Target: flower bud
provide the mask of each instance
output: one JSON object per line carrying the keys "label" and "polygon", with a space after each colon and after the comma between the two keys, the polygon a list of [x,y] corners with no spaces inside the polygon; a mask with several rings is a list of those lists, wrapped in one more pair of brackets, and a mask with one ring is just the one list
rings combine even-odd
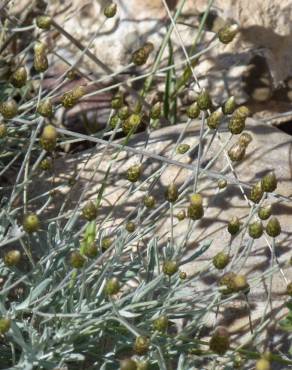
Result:
{"label": "flower bud", "polygon": [[240,227],[240,222],[238,218],[239,217],[233,216],[229,222],[228,225],[228,231],[231,235],[235,235],[239,231]]}
{"label": "flower bud", "polygon": [[105,7],[104,11],[104,15],[108,18],[111,18],[115,16],[117,11],[117,4],[113,3],[110,3],[109,5]]}
{"label": "flower bud", "polygon": [[178,270],[178,265],[176,261],[172,260],[168,260],[164,262],[162,270],[163,270],[163,273],[169,276],[171,276],[175,274]]}
{"label": "flower bud", "polygon": [[46,50],[46,46],[42,43],[38,42],[35,44],[34,51],[34,67],[35,71],[41,73],[45,72],[48,68],[48,60]]}
{"label": "flower bud", "polygon": [[7,267],[11,267],[15,266],[20,262],[21,258],[21,253],[17,250],[9,250],[4,256],[4,262]]}
{"label": "flower bud", "polygon": [[130,111],[128,106],[124,106],[120,108],[118,112],[118,117],[122,120],[126,120],[130,115]]}
{"label": "flower bud", "polygon": [[157,102],[151,107],[150,114],[150,118],[153,119],[159,119],[161,116],[162,106],[161,102]]}
{"label": "flower bud", "polygon": [[266,226],[266,231],[268,235],[272,237],[276,237],[280,235],[281,231],[281,227],[279,222],[277,218],[275,217],[271,217]]}
{"label": "flower bud", "polygon": [[33,233],[39,230],[40,226],[40,222],[38,217],[36,214],[32,213],[28,214],[24,217],[23,225],[23,229],[28,233]]}
{"label": "flower bud", "polygon": [[236,354],[233,360],[233,367],[236,369],[241,369],[243,366],[245,362],[244,358],[239,354]]}
{"label": "flower bud", "polygon": [[111,102],[111,105],[112,109],[118,110],[119,109],[122,107],[123,107],[124,103],[124,98],[123,94],[119,93],[115,95]]}
{"label": "flower bud", "polygon": [[179,154],[184,154],[190,149],[190,145],[186,144],[181,144],[177,147],[176,152]]}
{"label": "flower bud", "polygon": [[277,180],[275,175],[274,172],[271,172],[264,176],[264,177],[261,182],[262,183],[262,187],[263,191],[268,192],[272,192],[276,190],[277,186]]}
{"label": "flower bud", "polygon": [[173,183],[173,184],[168,185],[167,189],[166,187],[165,196],[166,200],[172,203],[174,203],[178,198],[178,190],[177,186]]}
{"label": "flower bud", "polygon": [[120,289],[120,284],[117,278],[115,276],[107,281],[105,286],[104,291],[106,295],[114,295],[118,293]]}
{"label": "flower bud", "polygon": [[17,88],[21,88],[22,87],[26,84],[27,80],[27,72],[25,67],[20,67],[16,69],[12,75],[10,81],[13,86]]}
{"label": "flower bud", "polygon": [[235,286],[234,279],[236,275],[234,272],[229,272],[225,274],[219,279],[219,287],[223,287],[220,290],[222,294],[227,295],[235,292]]}
{"label": "flower bud", "polygon": [[203,217],[204,213],[202,202],[202,196],[199,194],[197,193],[190,196],[190,205],[189,205],[187,210],[188,212],[188,217],[192,219],[193,220],[197,220]]}
{"label": "flower bud", "polygon": [[200,110],[207,110],[211,108],[212,106],[212,102],[210,97],[208,93],[204,88],[198,96],[197,99],[197,103]]}
{"label": "flower bud", "polygon": [[221,326],[218,326],[214,332],[209,342],[209,346],[210,350],[220,355],[223,355],[229,348],[230,347],[229,334],[226,328]]}
{"label": "flower bud", "polygon": [[94,202],[90,201],[83,207],[82,214],[83,218],[84,218],[88,221],[92,221],[96,219],[98,211],[96,206]]}
{"label": "flower bud", "polygon": [[167,330],[169,323],[168,317],[165,315],[163,315],[154,320],[153,325],[154,329],[158,331],[163,332]]}
{"label": "flower bud", "polygon": [[84,96],[86,92],[84,86],[77,86],[72,90],[65,93],[63,95],[61,99],[61,104],[66,108],[71,108],[77,103],[80,98]]}
{"label": "flower bud", "polygon": [[207,124],[210,129],[217,129],[222,120],[223,116],[223,113],[221,108],[218,108],[217,110],[212,113],[211,114],[207,119]]}
{"label": "flower bud", "polygon": [[49,30],[51,26],[52,22],[52,18],[49,16],[43,15],[41,15],[36,18],[36,23],[38,27],[45,30]]}
{"label": "flower bud", "polygon": [[261,220],[266,220],[271,216],[272,212],[272,207],[271,205],[267,205],[267,206],[260,207],[258,211],[258,215]]}
{"label": "flower bud", "polygon": [[141,361],[137,362],[137,370],[150,370],[150,366],[149,361]]}
{"label": "flower bud", "polygon": [[220,270],[225,268],[229,262],[230,260],[229,255],[225,253],[223,251],[216,254],[213,259],[213,264],[216,268]]}
{"label": "flower bud", "polygon": [[155,200],[154,196],[150,195],[146,195],[143,200],[144,204],[147,208],[154,208],[156,203],[156,198]]}
{"label": "flower bud", "polygon": [[227,185],[227,181],[224,179],[219,179],[217,183],[219,189],[224,189]]}
{"label": "flower bud", "polygon": [[238,134],[240,134],[245,128],[245,118],[235,116],[234,114],[230,119],[228,123],[228,128],[231,133],[235,135]]}
{"label": "flower bud", "polygon": [[49,125],[51,124],[45,126],[41,135],[40,142],[41,147],[47,151],[52,151],[54,150],[56,146],[58,133],[57,132],[56,128],[52,125]]}
{"label": "flower bud", "polygon": [[110,124],[111,129],[115,129],[115,128],[118,124],[120,120],[118,115],[113,115],[110,120],[109,126]]}
{"label": "flower bud", "polygon": [[249,285],[248,283],[245,275],[237,274],[236,274],[233,279],[234,289],[234,291],[239,292],[239,291],[243,291],[248,292],[249,290]]}
{"label": "flower bud", "polygon": [[141,165],[134,165],[130,167],[129,167],[127,171],[126,176],[127,180],[133,183],[137,182],[140,178],[142,173],[142,170]]}
{"label": "flower bud", "polygon": [[126,227],[126,229],[129,233],[133,233],[136,229],[136,226],[134,222],[130,221],[128,222],[127,223],[125,229]]}
{"label": "flower bud", "polygon": [[11,119],[15,117],[18,113],[18,107],[16,102],[14,99],[10,99],[6,101],[1,103],[0,106],[0,112],[2,115],[4,119]]}
{"label": "flower bud", "polygon": [[4,124],[6,123],[0,122],[0,139],[2,139],[6,137],[7,133],[7,126]]}
{"label": "flower bud", "polygon": [[124,359],[126,360],[122,360],[120,364],[120,370],[137,370],[137,365],[135,361],[131,359]]}
{"label": "flower bud", "polygon": [[259,203],[263,195],[264,191],[263,191],[261,182],[259,181],[251,188],[249,196],[249,199],[255,203]]}
{"label": "flower bud", "polygon": [[257,360],[255,370],[271,370],[270,362],[266,359],[264,358],[260,358],[262,359]]}
{"label": "flower bud", "polygon": [[246,148],[242,145],[238,144],[240,143],[235,143],[228,151],[228,155],[231,161],[235,162],[240,161],[244,158],[246,150]]}
{"label": "flower bud", "polygon": [[178,221],[182,221],[186,218],[186,214],[185,210],[183,210],[179,211],[176,215],[176,216],[178,220]]}
{"label": "flower bud", "polygon": [[184,271],[180,271],[179,276],[180,279],[185,280],[187,277],[187,273]]}
{"label": "flower bud", "polygon": [[98,252],[97,246],[96,243],[91,243],[87,245],[86,245],[84,249],[84,255],[89,258],[95,258],[97,256]]}
{"label": "flower bud", "polygon": [[245,106],[241,106],[237,108],[234,112],[233,116],[237,118],[241,118],[246,119],[249,115],[250,117],[251,113],[249,109]]}
{"label": "flower bud", "polygon": [[200,109],[197,102],[194,103],[187,108],[187,116],[191,119],[195,119],[199,117],[200,113]]}
{"label": "flower bud", "polygon": [[0,334],[2,335],[6,334],[9,330],[11,326],[11,320],[9,318],[5,318],[4,317],[0,318]]}
{"label": "flower bud", "polygon": [[148,42],[142,47],[135,51],[132,56],[132,63],[133,63],[138,66],[140,66],[146,63],[149,56],[151,52],[152,52],[154,48],[153,44]]}
{"label": "flower bud", "polygon": [[52,160],[50,158],[46,158],[41,161],[39,166],[41,170],[46,171],[48,171],[52,169],[53,165]]}
{"label": "flower bud", "polygon": [[221,43],[226,44],[230,43],[234,38],[238,32],[239,27],[238,26],[237,24],[233,24],[231,25],[227,25],[221,28],[218,32],[218,37]]}
{"label": "flower bud", "polygon": [[291,296],[292,298],[292,282],[290,282],[287,286],[286,291],[287,295]]}
{"label": "flower bud", "polygon": [[50,99],[48,98],[49,99],[42,100],[39,104],[37,110],[37,111],[41,116],[46,117],[52,117],[53,113],[53,106]]}
{"label": "flower bud", "polygon": [[133,114],[130,115],[128,119],[125,120],[122,124],[122,128],[124,133],[127,134],[136,132],[141,122],[141,116],[142,115],[133,113]]}
{"label": "flower bud", "polygon": [[150,343],[150,339],[144,336],[138,336],[135,341],[134,346],[133,348],[135,353],[139,355],[144,355],[149,351]]}
{"label": "flower bud", "polygon": [[252,136],[248,133],[245,132],[244,134],[243,132],[239,138],[239,141],[238,141],[240,145],[244,145],[242,146],[247,147],[250,143],[252,140]]}
{"label": "flower bud", "polygon": [[262,221],[256,221],[251,223],[250,222],[248,229],[249,236],[254,239],[257,239],[261,237],[263,233],[263,226],[261,222]]}
{"label": "flower bud", "polygon": [[104,239],[103,237],[101,244],[101,248],[103,252],[110,248],[110,246],[111,246],[113,242],[111,238],[109,237],[105,237]]}
{"label": "flower bud", "polygon": [[78,269],[83,267],[86,261],[84,257],[77,251],[72,251],[70,254],[70,259],[69,259],[71,267]]}
{"label": "flower bud", "polygon": [[224,115],[229,115],[233,113],[236,108],[236,105],[234,96],[231,96],[224,104],[222,108]]}

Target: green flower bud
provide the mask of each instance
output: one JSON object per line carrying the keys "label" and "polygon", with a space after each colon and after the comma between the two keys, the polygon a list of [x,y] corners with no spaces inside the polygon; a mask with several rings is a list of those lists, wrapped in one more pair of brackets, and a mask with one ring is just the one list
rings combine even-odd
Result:
{"label": "green flower bud", "polygon": [[86,261],[84,257],[77,251],[72,251],[70,254],[70,258],[69,260],[71,267],[78,269],[82,268],[84,265]]}
{"label": "green flower bud", "polygon": [[72,108],[77,103],[79,99],[85,95],[86,91],[84,86],[77,86],[72,90],[65,93],[63,95],[61,99],[61,104],[66,108]]}
{"label": "green flower bud", "polygon": [[6,123],[0,122],[0,139],[2,139],[6,137],[7,133],[7,126],[4,124]]}
{"label": "green flower bud", "polygon": [[233,360],[233,367],[236,369],[241,369],[243,366],[245,362],[244,358],[239,354],[236,354]]}
{"label": "green flower bud", "polygon": [[228,123],[228,127],[229,131],[233,134],[240,134],[245,128],[245,118],[235,116],[234,114],[230,119]]}
{"label": "green flower bud", "polygon": [[52,169],[53,167],[53,163],[51,159],[50,158],[46,158],[41,161],[39,166],[41,170],[46,171],[48,171]]}
{"label": "green flower bud", "polygon": [[249,236],[254,239],[257,239],[261,237],[263,233],[263,226],[261,222],[262,221],[256,221],[251,223],[250,222],[248,229]]}
{"label": "green flower bud", "polygon": [[137,365],[135,361],[131,359],[124,359],[126,360],[122,360],[120,364],[120,370],[137,370]]}
{"label": "green flower bud", "polygon": [[32,213],[25,215],[23,223],[23,227],[26,232],[29,233],[33,233],[39,230],[40,226],[40,222],[38,217],[36,214]]}
{"label": "green flower bud", "polygon": [[237,234],[240,228],[240,222],[238,218],[239,217],[233,216],[229,222],[227,227],[228,231],[231,235],[233,235]]}
{"label": "green flower bud", "polygon": [[11,119],[15,117],[18,113],[18,107],[16,102],[14,99],[10,99],[6,101],[1,103],[0,106],[0,112],[2,115],[4,119]]}
{"label": "green flower bud", "polygon": [[110,246],[111,246],[113,242],[111,238],[109,237],[105,237],[104,239],[103,237],[101,244],[101,248],[103,252],[110,248]]}
{"label": "green flower bud", "polygon": [[271,370],[271,366],[269,361],[267,359],[263,358],[262,358],[258,360],[257,359],[255,370]]}
{"label": "green flower bud", "polygon": [[219,326],[218,326],[214,332],[209,342],[209,346],[210,350],[220,355],[222,355],[229,349],[230,345],[229,337],[229,333],[225,327]]}
{"label": "green flower bud", "polygon": [[89,258],[94,258],[98,255],[98,251],[96,243],[92,243],[87,245],[86,245],[84,249],[84,255]]}
{"label": "green flower bud", "polygon": [[180,221],[184,220],[186,218],[186,214],[185,210],[183,210],[179,211],[176,215],[177,219]]}
{"label": "green flower bud", "polygon": [[231,96],[224,104],[222,108],[224,115],[229,115],[233,113],[236,108],[236,105],[234,96]]}
{"label": "green flower bud", "polygon": [[126,176],[127,180],[133,183],[137,182],[140,178],[142,173],[142,170],[141,165],[134,165],[130,167],[129,167],[127,171]]}
{"label": "green flower bud", "polygon": [[163,273],[169,276],[171,276],[175,274],[178,270],[178,265],[176,261],[172,260],[168,260],[164,262],[162,270],[163,270]]}
{"label": "green flower bud", "polygon": [[21,258],[21,253],[17,250],[9,250],[4,256],[4,262],[6,266],[11,267],[15,266],[20,262]]}
{"label": "green flower bud", "polygon": [[41,73],[45,72],[48,68],[48,60],[46,50],[46,46],[42,43],[38,42],[35,44],[34,51],[34,67],[35,71]]}
{"label": "green flower bud", "polygon": [[280,235],[281,231],[281,227],[279,222],[277,218],[275,217],[271,217],[266,226],[266,231],[268,235],[272,237],[276,237]]}
{"label": "green flower bud", "polygon": [[78,75],[78,72],[74,69],[70,69],[66,74],[66,78],[72,81],[76,79],[77,79]]}
{"label": "green flower bud", "polygon": [[133,114],[130,115],[129,118],[122,123],[122,127],[123,131],[125,134],[129,134],[130,132],[135,133],[138,128],[141,122],[141,116],[142,115],[133,113]]}
{"label": "green flower bud", "polygon": [[223,287],[220,290],[222,294],[227,295],[235,292],[236,290],[234,279],[236,275],[234,272],[229,272],[225,274],[219,279],[219,287]]}
{"label": "green flower bud", "polygon": [[130,111],[128,106],[124,106],[120,108],[118,112],[118,117],[122,120],[126,120],[130,115]]}
{"label": "green flower bud", "polygon": [[191,119],[195,119],[199,117],[200,113],[200,109],[197,102],[194,103],[187,108],[187,116]]}
{"label": "green flower bud", "polygon": [[154,49],[153,44],[149,43],[146,43],[145,45],[134,52],[132,56],[132,63],[133,63],[138,66],[140,66],[146,63],[150,54],[153,50]]}
{"label": "green flower bud", "polygon": [[51,26],[52,22],[52,18],[49,16],[43,15],[36,17],[36,23],[38,27],[45,30],[49,30]]}
{"label": "green flower bud", "polygon": [[84,218],[88,221],[92,221],[96,219],[98,212],[98,210],[94,202],[90,201],[83,207],[82,214],[83,218]]}
{"label": "green flower bud", "polygon": [[0,318],[0,334],[2,335],[6,334],[9,330],[11,326],[11,320],[9,318],[5,318],[4,317]]}
{"label": "green flower bud", "polygon": [[235,143],[228,151],[228,155],[231,161],[236,162],[240,161],[244,158],[246,150],[246,148],[242,145],[238,144],[240,143]]}
{"label": "green flower bud", "polygon": [[208,93],[204,88],[198,96],[197,99],[197,103],[200,110],[207,110],[211,108],[212,106],[212,102],[210,97]]}
{"label": "green flower bud", "polygon": [[129,233],[133,233],[136,229],[136,226],[134,222],[130,221],[129,222],[128,221],[126,225],[126,229]]}
{"label": "green flower bud", "polygon": [[190,145],[186,144],[181,144],[177,146],[176,152],[179,154],[184,154],[190,149]]}
{"label": "green flower bud", "polygon": [[207,124],[210,129],[217,129],[222,120],[223,117],[223,113],[221,108],[218,109],[212,113],[211,114],[207,119]]}
{"label": "green flower bud", "polygon": [[124,98],[123,94],[119,93],[115,95],[111,102],[111,105],[112,109],[118,110],[119,109],[123,107],[124,103]]}
{"label": "green flower bud", "polygon": [[141,361],[137,362],[137,370],[150,370],[150,365],[148,361]]}
{"label": "green flower bud", "polygon": [[150,343],[150,339],[144,336],[138,336],[135,341],[134,346],[133,348],[135,353],[139,355],[144,355],[149,351]]}
{"label": "green flower bud", "polygon": [[204,213],[202,202],[202,196],[199,194],[197,193],[190,196],[190,205],[189,205],[187,210],[188,212],[188,217],[192,219],[193,220],[197,220],[203,217]]}
{"label": "green flower bud", "polygon": [[220,270],[225,268],[229,262],[230,260],[229,255],[225,253],[223,251],[216,254],[213,259],[213,264],[216,268]]}
{"label": "green flower bud", "polygon": [[250,143],[252,140],[252,136],[248,133],[242,133],[240,137],[239,136],[239,141],[238,141],[240,145],[244,145],[242,146],[247,147]]}
{"label": "green flower bud", "polygon": [[106,8],[105,6],[104,13],[104,14],[107,18],[111,18],[115,16],[117,11],[117,4],[113,3],[109,4]]}
{"label": "green flower bud", "polygon": [[274,172],[270,172],[265,176],[264,177],[261,182],[262,183],[262,187],[263,191],[268,192],[272,192],[276,190],[277,186],[277,180],[275,175]]}
{"label": "green flower bud", "polygon": [[218,32],[218,37],[221,43],[226,44],[230,43],[234,38],[238,32],[238,28],[239,28],[237,24],[233,24],[231,25],[227,25],[221,28]]}
{"label": "green flower bud", "polygon": [[184,280],[188,277],[187,276],[186,272],[182,271],[179,273],[179,275],[180,279]]}
{"label": "green flower bud", "polygon": [[291,296],[292,298],[292,282],[290,282],[287,286],[286,291],[287,295]]}
{"label": "green flower bud", "polygon": [[21,88],[22,87],[26,84],[27,80],[27,72],[25,67],[20,67],[16,69],[12,75],[10,81],[13,86],[17,88]]}
{"label": "green flower bud", "polygon": [[268,206],[260,207],[258,211],[258,215],[261,220],[266,220],[271,216],[272,212],[272,206],[270,205],[266,205]]}
{"label": "green flower bud", "polygon": [[110,120],[109,126],[110,124],[111,129],[115,129],[115,128],[118,124],[120,120],[118,115],[113,115]]}
{"label": "green flower bud", "polygon": [[143,200],[144,204],[147,208],[154,208],[156,203],[156,198],[155,200],[154,196],[150,195],[146,195]]}
{"label": "green flower bud", "polygon": [[162,106],[161,102],[157,102],[151,107],[150,114],[150,118],[153,119],[159,119],[161,116]]}
{"label": "green flower bud", "polygon": [[120,290],[120,284],[117,278],[115,277],[113,277],[106,282],[105,286],[104,291],[106,295],[113,295],[117,294]]}
{"label": "green flower bud", "polygon": [[219,189],[224,189],[227,185],[227,180],[223,179],[219,179],[217,183]]}
{"label": "green flower bud", "polygon": [[241,106],[237,108],[234,112],[233,116],[237,118],[242,118],[246,119],[247,117],[251,115],[251,113],[249,109],[245,106]]}
{"label": "green flower bud", "polygon": [[233,279],[234,289],[234,291],[239,292],[239,291],[243,291],[248,292],[249,290],[249,285],[248,283],[245,275],[237,274],[236,274]]}
{"label": "green flower bud", "polygon": [[264,191],[263,191],[261,182],[259,181],[251,188],[249,196],[249,199],[255,203],[259,203],[263,195]]}
{"label": "green flower bud", "polygon": [[39,104],[37,110],[37,111],[41,116],[46,117],[52,117],[53,113],[53,106],[50,99],[48,98],[49,99],[42,100]]}
{"label": "green flower bud", "polygon": [[173,183],[173,184],[168,185],[167,189],[166,187],[165,196],[166,200],[172,203],[174,203],[178,198],[178,190],[177,186]]}
{"label": "green flower bud", "polygon": [[52,151],[54,150],[56,146],[58,133],[57,132],[56,128],[52,125],[49,125],[51,124],[45,126],[41,135],[40,142],[41,147],[47,151]]}
{"label": "green flower bud", "polygon": [[163,315],[154,320],[153,325],[154,329],[158,331],[163,332],[167,330],[169,323],[168,317],[165,315]]}

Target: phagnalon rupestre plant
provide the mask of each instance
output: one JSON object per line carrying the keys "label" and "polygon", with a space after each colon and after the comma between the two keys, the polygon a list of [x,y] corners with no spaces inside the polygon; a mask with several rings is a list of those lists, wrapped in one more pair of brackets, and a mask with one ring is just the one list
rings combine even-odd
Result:
{"label": "phagnalon rupestre plant", "polygon": [[[188,52],[179,37],[184,59],[178,61],[172,35],[177,34],[186,1],[180,0],[173,10],[162,0],[166,13],[161,46],[142,38],[122,70],[112,71],[90,51],[92,44],[109,22],[119,22],[119,13],[127,1],[102,1],[99,17],[102,21],[100,28],[89,40],[75,38],[57,19],[60,14],[67,11],[65,19],[74,18],[81,8],[71,9],[71,1],[50,2],[35,0],[21,14],[13,11],[13,1],[3,1],[0,6],[1,22],[0,51],[0,185],[1,189],[0,232],[0,369],[19,369],[23,370],[58,369],[186,370],[193,369],[271,369],[273,361],[291,366],[292,359],[282,353],[271,353],[269,357],[261,355],[257,340],[268,323],[267,314],[272,291],[270,285],[262,321],[254,326],[251,319],[246,341],[241,343],[241,332],[235,333],[217,322],[217,315],[225,303],[243,299],[251,318],[250,293],[263,277],[270,279],[279,266],[275,251],[281,227],[270,203],[276,201],[277,177],[273,170],[250,184],[241,183],[234,175],[237,163],[244,163],[247,154],[252,155],[252,136],[247,132],[249,111],[247,107],[237,105],[234,96],[223,97],[221,102],[214,101],[211,89],[202,87],[196,77],[196,65],[210,48],[231,43],[237,36],[239,25],[226,23],[208,43],[203,37],[207,16],[214,1],[209,1],[198,28],[193,34],[192,47]],[[249,207],[247,219],[241,221],[235,208],[233,214],[223,227],[230,241],[213,254],[206,265],[194,268],[195,260],[205,255],[213,240],[201,240],[192,252],[188,250],[189,242],[199,223],[204,223],[207,209],[218,194],[222,198],[232,184],[242,191]],[[94,131],[86,114],[78,115],[82,130],[65,127],[62,116],[69,111],[73,116],[89,97],[104,93],[111,95],[105,126]],[[271,251],[270,265],[261,276],[251,278],[241,271],[259,238],[265,238]],[[181,123],[179,139],[171,144],[171,154],[157,154],[148,149],[148,136],[160,126]],[[101,159],[94,162],[91,179],[85,176],[80,166],[81,145],[91,149],[88,158],[99,152]],[[192,171],[184,184],[170,177],[167,184],[160,183],[163,173],[174,166]],[[59,50],[61,37],[81,51],[74,64],[63,57]],[[125,181],[118,200],[109,202],[105,195],[118,174]],[[56,176],[58,166],[69,158],[77,163],[69,178]],[[195,145],[185,142],[191,125],[200,126]],[[138,132],[144,132],[145,140],[143,147],[132,147],[131,140]],[[228,159],[228,166],[216,172],[210,170],[214,163],[220,162],[221,153]],[[221,140],[227,132],[227,141],[210,157],[212,144],[215,139]],[[105,71],[103,76],[89,69],[84,58],[90,59]],[[97,170],[103,173],[97,191],[92,194],[91,185]],[[121,151],[135,157],[135,162],[124,169]],[[160,162],[155,171],[149,174],[150,160]],[[194,98],[186,102],[181,97],[188,92],[195,92]],[[178,237],[173,231],[183,224],[188,226]],[[211,275],[214,280],[207,287],[200,284],[201,278],[208,282]],[[166,235],[160,235],[161,223],[167,228]],[[286,295],[291,296],[291,283],[287,282]],[[122,210],[118,203],[121,198],[127,206]],[[142,194],[140,199],[130,200],[133,194]],[[234,240],[241,239],[239,248],[234,248]],[[122,174],[115,173],[115,165],[122,169]],[[183,160],[195,156],[190,165]],[[204,192],[216,188],[211,197]],[[61,75],[57,66],[64,66]],[[192,263],[191,272],[185,266]],[[209,322],[212,314],[216,322]]]}

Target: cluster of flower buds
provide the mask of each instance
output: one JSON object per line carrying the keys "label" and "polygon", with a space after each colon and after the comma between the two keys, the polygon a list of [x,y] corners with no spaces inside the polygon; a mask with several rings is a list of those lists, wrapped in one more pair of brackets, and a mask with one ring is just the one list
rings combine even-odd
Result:
{"label": "cluster of flower buds", "polygon": [[63,94],[62,98],[61,99],[61,104],[66,108],[72,108],[77,103],[79,99],[85,95],[86,91],[84,86],[78,86],[73,89]]}
{"label": "cluster of flower buds", "polygon": [[190,203],[187,209],[188,217],[193,220],[198,220],[202,218],[204,214],[203,204],[201,195],[197,193],[190,195]]}
{"label": "cluster of flower buds", "polygon": [[22,67],[18,67],[13,73],[10,79],[11,84],[15,87],[18,88],[24,87],[27,81],[27,71],[25,67],[21,66]]}
{"label": "cluster of flower buds", "polygon": [[2,115],[4,119],[11,119],[15,117],[18,113],[18,107],[16,101],[13,99],[8,99],[0,104],[0,112]]}
{"label": "cluster of flower buds", "polygon": [[228,151],[228,155],[231,160],[231,161],[236,162],[240,161],[244,158],[246,151],[246,149],[252,140],[252,138],[250,134],[246,133],[242,133],[242,135],[241,135],[236,143],[234,143]]}
{"label": "cluster of flower buds", "polygon": [[228,124],[228,128],[231,133],[236,135],[241,133],[244,130],[245,126],[246,119],[250,114],[250,112],[248,108],[244,106],[241,106],[234,111],[230,119]]}
{"label": "cluster of flower buds", "polygon": [[148,42],[144,45],[144,46],[136,50],[132,55],[132,63],[133,63],[138,66],[140,66],[146,63],[151,52],[153,51],[154,47],[152,43]]}
{"label": "cluster of flower buds", "polygon": [[227,295],[238,292],[242,292],[247,293],[249,292],[249,285],[247,281],[246,276],[241,274],[236,274],[233,272],[228,272],[222,276],[219,280],[219,285],[221,288],[220,290],[222,294]]}
{"label": "cluster of flower buds", "polygon": [[141,122],[142,118],[141,119],[141,114],[133,113],[122,123],[122,129],[125,134],[134,133],[135,133],[139,126]]}
{"label": "cluster of flower buds", "polygon": [[38,28],[45,30],[49,30],[51,26],[52,22],[52,18],[49,16],[45,15],[41,15],[36,18],[36,24]]}
{"label": "cluster of flower buds", "polygon": [[138,336],[137,338],[136,336],[135,342],[133,348],[135,353],[139,355],[144,355],[149,351],[150,345],[150,341],[148,337],[142,336]]}

